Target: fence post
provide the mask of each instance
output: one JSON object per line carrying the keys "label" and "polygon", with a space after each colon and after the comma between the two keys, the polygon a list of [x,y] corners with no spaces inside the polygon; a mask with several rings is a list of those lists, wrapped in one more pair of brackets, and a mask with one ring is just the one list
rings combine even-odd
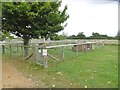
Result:
{"label": "fence post", "polygon": [[62,60],[64,60],[64,47],[62,47]]}
{"label": "fence post", "polygon": [[93,42],[92,44],[92,50],[94,50],[95,49],[94,44]]}
{"label": "fence post", "polygon": [[45,54],[44,59],[44,67],[47,68],[48,67],[47,56]]}
{"label": "fence post", "polygon": [[103,47],[105,45],[105,41],[103,41],[102,44]]}
{"label": "fence post", "polygon": [[36,58],[36,63],[39,64],[40,64],[40,56],[38,46],[38,44],[35,45]]}
{"label": "fence post", "polygon": [[79,53],[78,47],[78,43],[77,46],[77,57],[78,55],[78,51]]}
{"label": "fence post", "polygon": [[5,54],[5,45],[2,45],[2,53]]}
{"label": "fence post", "polygon": [[12,52],[11,47],[11,43],[9,47],[10,47],[10,58],[12,54]]}
{"label": "fence post", "polygon": [[44,62],[43,63],[45,68],[49,67],[48,66],[47,57],[47,50],[45,44],[43,47],[43,52]]}
{"label": "fence post", "polygon": [[19,49],[18,47],[18,43],[17,45],[17,53]]}

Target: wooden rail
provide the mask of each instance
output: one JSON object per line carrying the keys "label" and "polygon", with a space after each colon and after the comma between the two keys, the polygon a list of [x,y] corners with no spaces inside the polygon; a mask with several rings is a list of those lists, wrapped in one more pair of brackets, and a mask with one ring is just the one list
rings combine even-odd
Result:
{"label": "wooden rail", "polygon": [[60,45],[50,46],[46,46],[47,49],[52,48],[64,47],[69,46],[79,45],[86,44],[95,44],[95,42],[85,42],[87,43],[83,43],[71,44]]}

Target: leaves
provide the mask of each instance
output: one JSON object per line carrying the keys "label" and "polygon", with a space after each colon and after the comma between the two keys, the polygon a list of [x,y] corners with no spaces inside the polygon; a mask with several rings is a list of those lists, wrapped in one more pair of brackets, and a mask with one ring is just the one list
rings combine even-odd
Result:
{"label": "leaves", "polygon": [[[4,20],[2,20],[3,24],[3,28],[4,30],[12,33],[18,36],[23,38],[22,36],[26,35],[29,38],[38,38],[40,36],[46,37],[47,36],[58,32],[64,29],[64,26],[60,24],[63,23],[67,20],[68,16],[69,17],[66,13],[67,7],[66,5],[63,11],[59,11],[59,8],[61,4],[61,0],[60,2],[3,2],[2,7],[3,13],[2,11],[3,17],[3,18],[7,18]],[[29,24],[32,27],[30,28],[26,28]]]}

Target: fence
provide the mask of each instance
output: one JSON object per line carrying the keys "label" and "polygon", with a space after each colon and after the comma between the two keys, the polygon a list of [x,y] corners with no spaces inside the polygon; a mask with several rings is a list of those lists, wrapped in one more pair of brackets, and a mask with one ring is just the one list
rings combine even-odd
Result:
{"label": "fence", "polygon": [[[11,42],[7,43],[3,43],[2,46],[2,54],[6,54],[6,55],[11,57],[9,58],[13,58],[16,57],[16,59],[20,59],[33,63],[41,65],[47,68],[48,66],[48,62],[50,66],[51,65],[52,65],[57,62],[60,61],[70,60],[76,58],[76,57],[85,53],[88,51],[94,50],[95,49],[99,47],[109,43],[108,41],[108,43],[104,41],[100,40],[102,41],[89,42],[83,41],[77,41],[77,40],[72,42],[72,41],[68,40],[70,41],[54,41],[44,42],[44,45],[42,41],[42,44],[38,43],[30,43],[30,45],[28,46],[24,46],[23,43],[9,43]],[[26,57],[24,53],[24,48],[27,47],[29,51],[28,55]],[[111,44],[116,44],[116,41],[115,41]],[[60,44],[61,43],[63,44]]]}
{"label": "fence", "polygon": [[[97,44],[93,43],[94,42],[88,42],[86,43],[71,44],[60,45],[48,46],[44,46],[40,48],[38,44],[36,47],[36,59],[39,65],[40,63],[41,65],[41,60],[43,60],[42,63],[43,61],[42,65],[43,63],[44,67],[48,67],[48,62],[52,61],[56,62],[54,61],[62,61],[70,59],[69,60],[76,58],[76,56],[78,56],[84,53],[85,52],[92,50],[94,50],[95,47],[93,46]],[[85,51],[81,51],[82,47],[84,50]]]}
{"label": "fence", "polygon": [[79,39],[77,40],[64,40],[54,41],[50,41],[50,43],[62,44],[60,43],[64,44],[68,44],[72,43],[71,44],[75,43],[79,43],[90,42],[94,42],[99,43],[110,44],[108,45],[113,44],[119,45],[118,44],[118,40],[106,40],[102,39],[104,40],[100,39],[80,39],[82,40]]}

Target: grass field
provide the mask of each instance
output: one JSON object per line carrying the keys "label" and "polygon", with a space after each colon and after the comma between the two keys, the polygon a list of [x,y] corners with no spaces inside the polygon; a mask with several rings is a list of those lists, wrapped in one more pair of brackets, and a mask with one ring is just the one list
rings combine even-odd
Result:
{"label": "grass field", "polygon": [[[76,52],[74,53],[71,51],[67,49],[66,51],[65,49],[66,56],[64,61],[59,62],[52,64],[54,63],[50,62],[51,63],[47,69],[42,69],[44,68],[40,66],[32,63],[28,61],[24,61],[17,57],[12,57],[10,60],[10,57],[6,54],[3,55],[3,60],[4,62],[8,62],[14,65],[20,72],[24,73],[25,76],[32,79],[34,83],[35,82],[36,82],[36,86],[34,87],[41,87],[39,81],[39,80],[45,83],[46,87],[66,88],[117,88],[118,86],[118,47],[115,45],[109,45],[101,47],[100,47],[93,51],[90,51],[86,53],[81,54],[80,53],[78,57],[76,56],[72,58],[70,58],[72,56],[76,55]],[[51,49],[51,51],[49,51],[55,55],[57,55],[54,50],[54,53]],[[31,74],[32,76],[32,77],[30,76]],[[57,52],[57,48],[56,51]],[[70,59],[69,61],[69,57]]]}

